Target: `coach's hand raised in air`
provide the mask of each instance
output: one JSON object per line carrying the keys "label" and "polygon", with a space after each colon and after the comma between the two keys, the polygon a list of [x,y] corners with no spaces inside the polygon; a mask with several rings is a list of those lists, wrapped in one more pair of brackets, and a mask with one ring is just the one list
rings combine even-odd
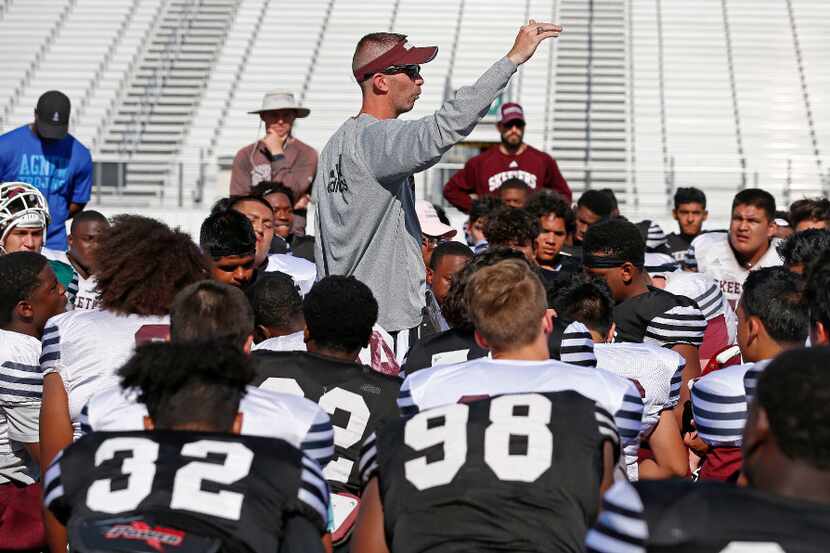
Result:
{"label": "coach's hand raised in air", "polygon": [[547,38],[558,37],[562,31],[562,26],[550,23],[538,22],[531,19],[527,25],[522,26],[516,38],[512,48],[506,57],[516,65],[520,65],[524,63],[532,57],[540,43]]}

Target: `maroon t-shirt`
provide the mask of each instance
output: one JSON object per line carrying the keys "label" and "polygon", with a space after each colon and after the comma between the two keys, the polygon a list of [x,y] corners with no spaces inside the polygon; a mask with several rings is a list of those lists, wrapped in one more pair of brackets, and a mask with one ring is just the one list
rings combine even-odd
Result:
{"label": "maroon t-shirt", "polygon": [[528,145],[524,152],[519,155],[506,155],[501,152],[498,144],[483,153],[470,159],[446,184],[443,191],[445,198],[453,205],[467,213],[473,204],[469,194],[476,194],[480,197],[494,193],[508,179],[517,178],[527,183],[532,190],[543,188],[551,189],[561,194],[568,202],[572,202],[572,194],[555,161],[551,156]]}

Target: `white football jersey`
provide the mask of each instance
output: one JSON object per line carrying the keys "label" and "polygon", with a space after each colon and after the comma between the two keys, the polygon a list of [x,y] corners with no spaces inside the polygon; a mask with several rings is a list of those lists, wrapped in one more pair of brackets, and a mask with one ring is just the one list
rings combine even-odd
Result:
{"label": "white football jersey", "polygon": [[60,375],[69,398],[69,412],[77,438],[80,431],[79,421],[82,408],[93,394],[118,384],[116,372],[133,354],[138,331],[147,325],[169,325],[169,316],[118,315],[105,310],[75,310],[58,315],[47,321],[43,337],[43,350],[40,363],[44,376],[53,372]]}
{"label": "white football jersey", "polygon": [[262,341],[256,344],[252,347],[252,351],[262,350],[273,351],[306,351],[306,345],[304,339],[304,331],[300,331],[295,333],[287,335],[273,337]]}
{"label": "white football jersey", "polygon": [[83,309],[87,310],[96,309],[99,303],[98,296],[96,289],[97,285],[97,281],[93,275],[83,278],[74,267],[68,258],[66,252],[44,248],[40,251],[47,259],[59,261],[73,268],[73,280],[67,285],[66,294],[69,301],[75,309]]}
{"label": "white football jersey", "polygon": [[[239,410],[242,415],[241,434],[247,435],[282,439],[301,449],[324,468],[334,455],[334,433],[329,415],[314,402],[298,396],[283,394],[250,386],[240,403]],[[149,415],[145,405],[137,401],[137,393],[131,390],[125,391],[118,386],[114,386],[93,395],[83,409],[80,420],[81,433],[97,431],[125,431],[144,430],[144,417]]]}
{"label": "white football jersey", "polygon": [[[686,264],[691,267],[696,267],[698,272],[710,276],[720,287],[731,306],[735,308],[742,292],[742,286],[750,271],[739,264],[729,243],[727,232],[710,232],[699,235],[692,242],[687,257]],[[783,261],[777,251],[777,247],[782,241],[778,238],[773,238],[766,253],[751,270],[782,265]]]}
{"label": "white football jersey", "polygon": [[272,254],[268,256],[268,263],[264,272],[270,272],[279,271],[291,276],[295,283],[300,288],[300,293],[303,297],[308,293],[316,280],[317,276],[316,268],[315,264],[304,259],[287,254]]}
{"label": "white football jersey", "polygon": [[704,442],[714,447],[722,446],[739,447],[742,443],[742,436],[748,413],[747,383],[751,385],[754,393],[754,384],[758,374],[765,368],[769,359],[755,363],[747,363],[723,368],[710,373],[695,381],[691,389],[691,396],[693,415],[698,434]]}
{"label": "white football jersey", "polygon": [[37,478],[37,467],[24,448],[23,443],[35,443],[39,441],[38,424],[42,392],[42,376],[39,364],[41,349],[41,342],[35,338],[18,332],[0,330],[0,485],[13,480],[25,484],[32,484]]}
{"label": "white football jersey", "polygon": [[543,361],[521,361],[480,358],[461,363],[423,369],[408,376],[401,387],[398,403],[403,416],[410,416],[422,410],[454,403],[466,397],[486,396],[519,393],[573,390],[593,400],[614,416],[623,445],[639,444],[642,425],[643,403],[638,390],[632,382],[609,372],[586,367],[572,365],[555,360]]}

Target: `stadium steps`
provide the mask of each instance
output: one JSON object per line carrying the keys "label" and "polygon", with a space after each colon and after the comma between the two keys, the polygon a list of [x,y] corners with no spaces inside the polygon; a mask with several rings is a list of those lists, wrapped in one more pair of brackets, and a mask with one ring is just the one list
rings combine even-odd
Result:
{"label": "stadium steps", "polygon": [[163,198],[165,186],[169,184],[172,167],[187,136],[188,130],[227,34],[236,16],[239,0],[169,0],[149,38],[141,58],[106,129],[100,149],[102,154],[127,158],[125,193],[131,190],[143,195],[149,190],[159,190],[155,196]]}
{"label": "stadium steps", "polygon": [[621,200],[625,198],[628,148],[627,114],[628,106],[626,75],[625,18],[625,1],[615,0],[599,3],[588,0],[563,0],[558,3],[558,20],[566,30],[558,40],[555,64],[555,82],[551,86],[554,98],[548,128],[552,129],[552,139],[549,144],[551,153],[559,164],[564,176],[576,194],[587,188],[613,188]]}

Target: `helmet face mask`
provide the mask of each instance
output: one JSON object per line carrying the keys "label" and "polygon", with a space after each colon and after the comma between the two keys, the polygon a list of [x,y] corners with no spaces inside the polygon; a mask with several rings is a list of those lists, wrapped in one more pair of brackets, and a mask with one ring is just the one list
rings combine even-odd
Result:
{"label": "helmet face mask", "polygon": [[0,253],[5,253],[4,246],[7,236],[14,227],[38,228],[46,228],[50,221],[48,206],[44,197],[38,189],[28,183],[20,182],[7,182],[0,184]]}

